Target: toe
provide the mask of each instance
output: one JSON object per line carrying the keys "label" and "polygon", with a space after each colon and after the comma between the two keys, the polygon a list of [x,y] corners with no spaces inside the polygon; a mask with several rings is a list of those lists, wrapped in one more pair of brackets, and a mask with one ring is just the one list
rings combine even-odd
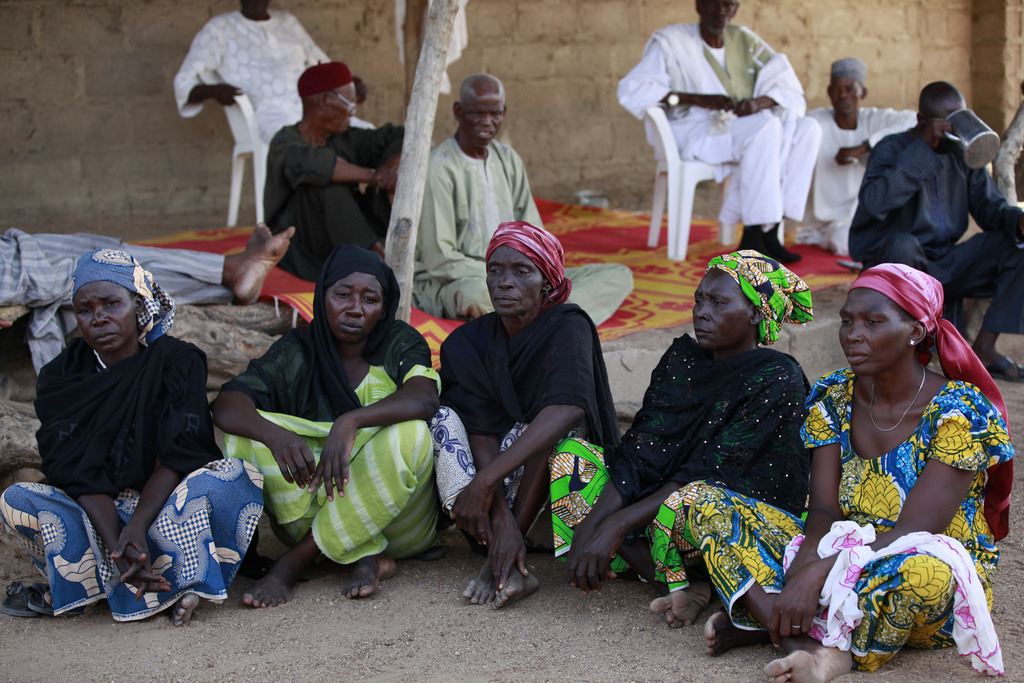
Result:
{"label": "toe", "polygon": [[649,605],[649,610],[657,614],[662,614],[666,612],[671,605],[670,599],[666,596],[662,596],[654,599]]}

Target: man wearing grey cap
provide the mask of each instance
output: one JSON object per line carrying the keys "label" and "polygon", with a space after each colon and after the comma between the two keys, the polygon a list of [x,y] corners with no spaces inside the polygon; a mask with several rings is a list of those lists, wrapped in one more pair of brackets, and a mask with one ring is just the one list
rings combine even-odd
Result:
{"label": "man wearing grey cap", "polygon": [[866,80],[868,67],[865,62],[852,56],[832,63],[830,81],[827,91],[832,107],[812,110],[807,115],[818,121],[822,130],[822,140],[818,152],[806,215],[806,224],[796,236],[797,242],[818,245],[844,257],[849,256],[849,230],[857,205],[857,196],[871,149],[885,136],[911,128],[916,122],[916,112],[908,110],[898,111],[890,108],[860,107],[860,101],[867,95]]}

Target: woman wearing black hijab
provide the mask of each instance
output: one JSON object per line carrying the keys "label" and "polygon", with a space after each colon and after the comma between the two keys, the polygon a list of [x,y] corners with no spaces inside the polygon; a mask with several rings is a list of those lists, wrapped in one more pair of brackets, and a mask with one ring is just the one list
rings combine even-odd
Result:
{"label": "woman wearing black hijab", "polygon": [[374,253],[351,244],[336,247],[321,271],[314,293],[314,318],[307,331],[293,330],[280,339],[239,377],[225,384],[213,407],[215,423],[227,433],[225,451],[256,464],[264,474],[266,504],[283,539],[294,547],[243,597],[253,607],[275,606],[287,601],[304,569],[322,554],[338,564],[354,564],[353,577],[343,592],[349,598],[367,597],[396,570],[395,559],[417,554],[431,547],[436,539],[436,504],[432,495],[433,457],[425,421],[437,412],[439,383],[426,342],[416,330],[395,318],[400,293],[393,271]]}

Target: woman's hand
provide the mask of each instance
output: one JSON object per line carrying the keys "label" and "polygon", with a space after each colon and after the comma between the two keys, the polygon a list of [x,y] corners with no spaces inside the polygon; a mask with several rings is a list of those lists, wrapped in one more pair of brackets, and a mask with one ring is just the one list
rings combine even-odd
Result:
{"label": "woman's hand", "polygon": [[[609,569],[609,565],[624,540],[625,534],[609,519],[584,541],[582,549],[571,555],[568,561],[569,582],[586,594],[593,590],[600,591],[602,581],[608,578],[613,578],[617,575]],[[573,549],[574,551],[579,540],[574,538]]]}
{"label": "woman's hand", "polygon": [[808,634],[818,609],[821,591],[837,556],[831,556],[806,563],[798,569],[787,573],[785,586],[772,608],[767,628],[774,647],[782,647],[781,639]]}
{"label": "woman's hand", "polygon": [[460,530],[470,534],[478,542],[484,545],[488,545],[488,520],[494,493],[494,487],[485,482],[480,471],[458,495],[450,515]]}
{"label": "woman's hand", "polygon": [[512,515],[510,514],[500,516],[491,529],[488,555],[497,591],[503,590],[514,566],[523,576],[527,575],[525,543]]}
{"label": "woman's hand", "polygon": [[148,547],[144,532],[140,533],[130,524],[124,527],[111,552],[111,556],[121,575],[121,582],[133,586],[137,589],[136,600],[140,600],[146,592],[169,592],[171,588],[169,581],[163,576],[156,574],[152,571],[150,557],[146,551]]}
{"label": "woman's hand", "polygon": [[304,488],[312,480],[316,465],[313,455],[305,441],[297,435],[283,428],[274,431],[273,436],[264,441],[278,465],[285,480]]}
{"label": "woman's hand", "polygon": [[312,494],[323,481],[328,500],[333,502],[335,492],[340,496],[344,496],[344,487],[349,481],[351,451],[354,445],[358,430],[350,419],[345,419],[352,413],[345,413],[335,421],[325,441],[324,447],[313,477],[308,486],[308,492]]}

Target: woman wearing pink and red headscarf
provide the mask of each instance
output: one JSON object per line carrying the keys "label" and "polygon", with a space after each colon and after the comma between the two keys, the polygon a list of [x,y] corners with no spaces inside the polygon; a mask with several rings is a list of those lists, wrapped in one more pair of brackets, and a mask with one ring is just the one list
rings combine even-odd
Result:
{"label": "woman wearing pink and red headscarf", "polygon": [[[831,679],[854,668],[872,672],[905,645],[925,649],[957,646],[979,672],[1003,674],[1001,653],[990,615],[991,579],[999,557],[993,541],[1006,535],[1013,454],[1002,396],[972,349],[949,322],[940,319],[944,292],[936,279],[905,265],[883,264],[865,271],[854,283],[841,310],[840,342],[851,367],[820,378],[808,400],[809,415],[802,432],[806,447],[814,449],[807,523],[764,503],[716,490],[692,504],[689,522],[701,548],[713,582],[729,612],[714,615],[705,627],[710,655],[741,643],[769,640],[789,653],[764,667],[773,680]],[[927,368],[934,347],[944,375]]]}
{"label": "woman wearing pink and red headscarf", "polygon": [[527,574],[524,536],[546,500],[549,479],[548,458],[555,445],[571,433],[608,447],[619,442],[619,432],[596,328],[582,308],[566,302],[573,285],[565,278],[563,249],[553,234],[524,222],[505,222],[495,231],[486,253],[488,291],[495,310],[456,329],[441,346],[442,409],[431,423],[435,452],[435,468],[441,502],[462,531],[486,549],[488,561],[462,594],[473,603],[499,607],[534,592],[538,585],[536,578]]}

